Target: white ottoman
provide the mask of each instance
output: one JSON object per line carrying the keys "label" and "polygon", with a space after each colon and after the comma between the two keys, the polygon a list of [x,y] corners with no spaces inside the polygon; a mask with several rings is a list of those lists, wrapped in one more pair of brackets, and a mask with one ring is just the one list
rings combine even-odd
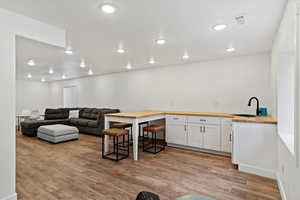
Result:
{"label": "white ottoman", "polygon": [[55,125],[47,125],[39,127],[38,130],[37,137],[43,140],[53,143],[58,143],[67,141],[72,140],[79,139],[79,131],[76,127],[59,124]]}

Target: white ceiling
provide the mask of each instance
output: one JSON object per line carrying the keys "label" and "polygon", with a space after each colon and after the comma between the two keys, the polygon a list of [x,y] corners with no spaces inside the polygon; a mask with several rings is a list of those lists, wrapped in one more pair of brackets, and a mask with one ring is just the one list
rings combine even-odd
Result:
{"label": "white ceiling", "polygon": [[[122,71],[126,70],[125,66],[129,60],[135,69],[139,69],[152,66],[147,62],[152,55],[158,63],[154,66],[162,66],[185,63],[181,58],[186,49],[190,56],[189,62],[221,58],[236,55],[246,55],[270,51],[275,33],[279,25],[283,10],[286,4],[286,0],[151,0],[108,0],[117,7],[117,13],[113,15],[105,15],[97,8],[99,4],[108,1],[94,0],[9,0],[0,0],[0,7],[14,11],[52,25],[67,29],[67,40],[74,50],[74,55],[70,56],[65,55],[63,50],[23,38],[17,38],[17,75],[19,79],[26,78],[26,73],[31,72],[34,80],[40,80],[42,76],[49,80],[56,80],[61,79],[61,75],[65,73],[69,79],[87,75],[88,69],[80,69],[79,64],[81,58],[85,58],[88,66],[92,68],[95,74],[103,74]],[[216,32],[211,28],[218,23],[226,23],[229,27],[221,32]],[[239,15],[245,15],[246,24],[238,26],[234,18]],[[168,42],[163,46],[157,46],[154,41],[159,37],[164,37]],[[116,53],[119,41],[123,43],[126,53],[122,54]],[[27,61],[32,58],[36,60],[37,66],[31,67],[26,65]],[[232,44],[237,51],[233,53],[226,52],[226,48]],[[54,68],[55,74],[51,76],[47,74],[50,65]]]}

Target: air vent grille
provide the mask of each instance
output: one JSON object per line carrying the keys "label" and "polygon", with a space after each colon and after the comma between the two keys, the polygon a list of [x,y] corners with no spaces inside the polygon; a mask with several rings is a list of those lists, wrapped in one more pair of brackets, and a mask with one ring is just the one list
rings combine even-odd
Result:
{"label": "air vent grille", "polygon": [[245,24],[245,17],[242,15],[235,17],[235,19],[237,23],[237,24],[241,25]]}

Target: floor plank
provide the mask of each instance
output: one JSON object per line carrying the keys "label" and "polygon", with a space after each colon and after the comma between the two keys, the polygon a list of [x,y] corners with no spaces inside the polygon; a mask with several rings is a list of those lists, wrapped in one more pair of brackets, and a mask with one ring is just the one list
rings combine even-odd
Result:
{"label": "floor plank", "polygon": [[17,187],[18,199],[23,200],[63,200],[67,199],[82,200],[134,200],[138,192],[143,191],[149,191],[159,194],[162,200],[173,200],[180,196],[188,194],[197,194],[221,200],[276,200],[281,199],[278,189],[276,181],[269,179],[239,172],[235,169],[228,157],[212,155],[204,153],[190,151],[167,147],[167,150],[157,155],[140,153],[140,161],[133,161],[132,157],[121,161],[117,163],[107,160],[100,159],[100,138],[82,134],[80,136],[80,140],[57,144],[52,144],[33,138],[24,137],[17,133]]}

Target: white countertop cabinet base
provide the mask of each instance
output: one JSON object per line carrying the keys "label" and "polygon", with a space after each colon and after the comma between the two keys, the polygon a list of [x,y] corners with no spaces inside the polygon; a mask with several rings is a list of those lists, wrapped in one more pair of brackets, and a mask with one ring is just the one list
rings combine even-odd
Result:
{"label": "white countertop cabinet base", "polygon": [[272,124],[235,122],[233,124],[233,150],[232,159],[233,163],[238,165],[240,171],[241,171],[271,178],[275,178],[276,174],[277,158],[277,144],[276,125]]}
{"label": "white countertop cabinet base", "polygon": [[[214,153],[218,153],[228,155],[231,151],[231,139],[230,135],[232,131],[231,130],[231,119],[226,118],[212,117],[200,117],[196,116],[176,115],[166,115],[166,139],[169,146],[173,146],[202,151]],[[223,126],[223,122],[224,121],[228,123],[224,123],[227,126]]]}

